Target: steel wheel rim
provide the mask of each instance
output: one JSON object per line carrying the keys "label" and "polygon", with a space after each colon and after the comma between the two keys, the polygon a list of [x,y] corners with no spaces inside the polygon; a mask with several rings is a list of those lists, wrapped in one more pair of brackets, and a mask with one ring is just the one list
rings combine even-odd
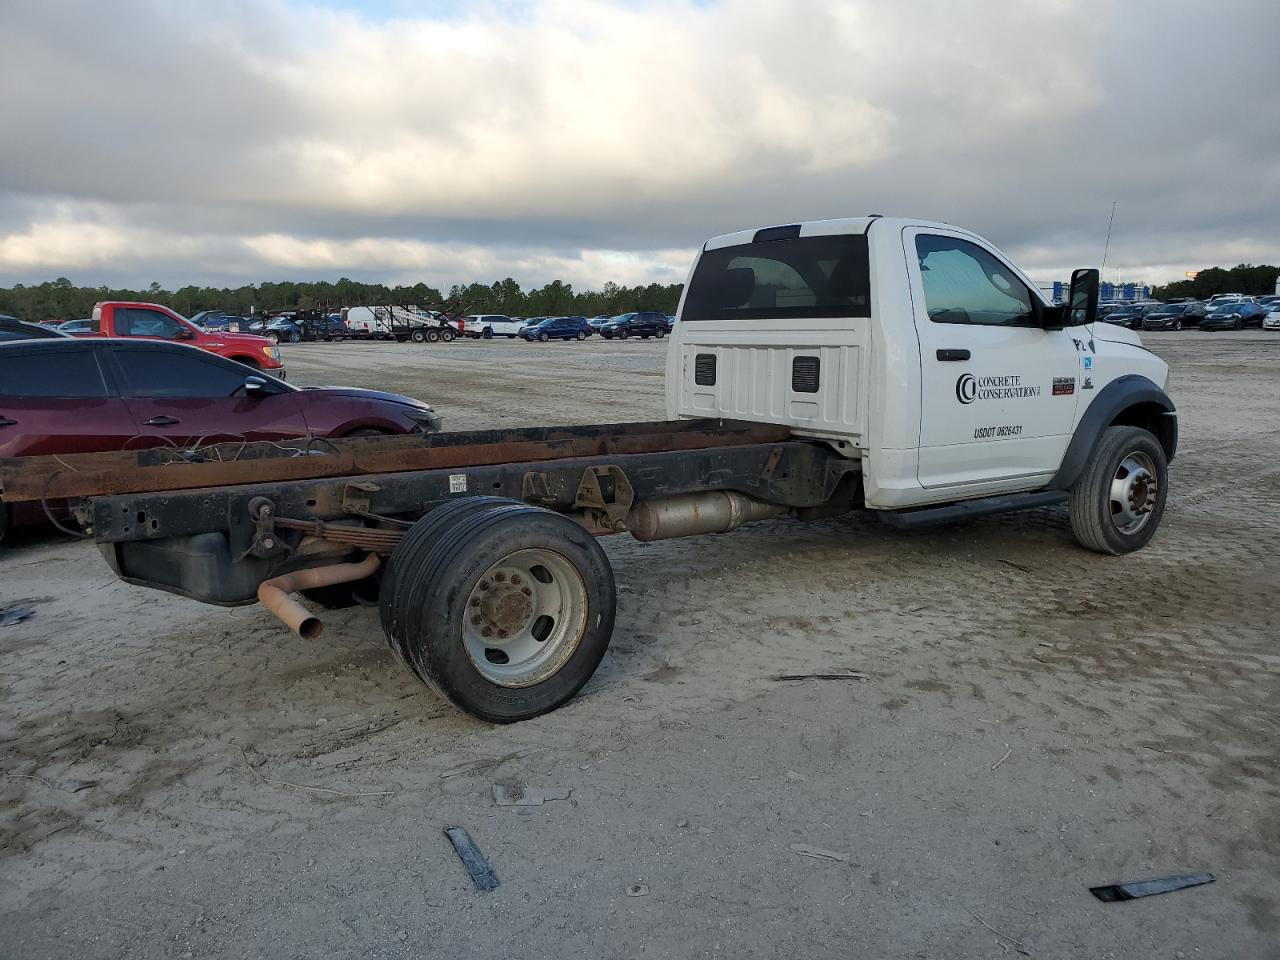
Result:
{"label": "steel wheel rim", "polygon": [[1125,456],[1115,470],[1109,492],[1109,508],[1112,522],[1121,533],[1131,535],[1139,531],[1150,521],[1158,495],[1159,488],[1154,461],[1146,453],[1135,451]]}
{"label": "steel wheel rim", "polygon": [[561,554],[545,548],[526,548],[505,556],[486,569],[473,586],[467,600],[462,629],[463,646],[474,668],[488,681],[502,687],[519,688],[538,684],[557,673],[579,648],[587,622],[587,591],[585,582],[573,564]]}

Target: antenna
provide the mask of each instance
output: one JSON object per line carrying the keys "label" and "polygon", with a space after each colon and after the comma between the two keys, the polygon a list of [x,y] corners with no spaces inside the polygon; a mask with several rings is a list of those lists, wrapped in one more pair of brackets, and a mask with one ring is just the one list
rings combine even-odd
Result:
{"label": "antenna", "polygon": [[1113,201],[1108,227],[1104,249],[1104,255],[1102,261],[1102,268],[1100,271],[1101,274],[1105,269],[1107,257],[1109,250],[1109,244],[1111,236],[1115,213],[1119,201]]}

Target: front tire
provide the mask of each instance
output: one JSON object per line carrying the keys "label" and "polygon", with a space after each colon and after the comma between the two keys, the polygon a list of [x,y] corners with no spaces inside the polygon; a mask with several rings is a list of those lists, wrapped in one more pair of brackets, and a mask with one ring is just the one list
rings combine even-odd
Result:
{"label": "front tire", "polygon": [[1175,331],[1182,331],[1182,320],[1175,320],[1172,329]]}
{"label": "front tire", "polygon": [[1132,426],[1111,426],[1104,431],[1070,494],[1070,522],[1075,538],[1085,548],[1102,554],[1121,555],[1136,551],[1148,543],[1158,528],[1166,505],[1168,482],[1167,460],[1163,447],[1150,431]]}
{"label": "front tire", "polygon": [[539,334],[538,339],[541,342],[548,342],[550,338],[548,334],[544,332],[544,333]]}
{"label": "front tire", "polygon": [[431,512],[405,535],[393,554],[384,577],[381,612],[389,643],[412,664],[417,674],[454,705],[480,719],[498,724],[526,720],[554,709],[573,697],[594,673],[607,648],[613,628],[617,592],[609,562],[593,536],[565,516],[518,502],[493,498],[463,498]]}
{"label": "front tire", "polygon": [[666,336],[666,331],[660,329],[660,330],[656,331],[655,335],[657,339],[662,339]]}
{"label": "front tire", "polygon": [[280,344],[280,335],[275,331],[266,334],[266,338],[276,345]]}
{"label": "front tire", "polygon": [[629,335],[628,331],[624,330],[620,330],[618,334],[618,338],[624,340],[628,339]]}
{"label": "front tire", "polygon": [[576,334],[576,339],[580,342],[585,340],[587,336],[584,332],[580,331]]}

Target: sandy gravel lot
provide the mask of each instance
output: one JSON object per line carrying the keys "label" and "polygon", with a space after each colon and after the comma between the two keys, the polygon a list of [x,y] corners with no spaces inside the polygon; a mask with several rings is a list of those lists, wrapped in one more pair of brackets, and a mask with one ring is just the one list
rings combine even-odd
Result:
{"label": "sandy gravel lot", "polygon": [[[812,524],[772,521],[727,535],[643,546],[622,537],[605,541],[621,589],[616,638],[600,671],[576,701],[550,717],[494,729],[457,714],[394,664],[371,609],[332,612],[325,636],[312,644],[289,635],[258,608],[215,609],[115,582],[93,547],[36,533],[0,554],[0,605],[31,601],[36,617],[0,632],[0,958],[822,957],[859,958],[1260,958],[1280,956],[1280,615],[1280,334],[1148,334],[1148,344],[1171,361],[1183,435],[1164,527],[1150,548],[1129,558],[1101,558],[1076,548],[1057,509],[905,534],[858,516]],[[664,343],[528,344],[502,341],[421,347],[377,344],[285,346],[292,381],[377,386],[431,399],[452,427],[660,418]],[[1204,869],[1218,875],[1213,885],[1131,903],[1099,904],[1087,886]],[[502,886],[476,893],[441,831],[464,825],[491,859]],[[572,791],[568,799],[522,808],[494,806],[493,784]],[[777,674],[846,671],[860,679],[790,683]],[[835,851],[839,861],[799,856],[793,843]]]}

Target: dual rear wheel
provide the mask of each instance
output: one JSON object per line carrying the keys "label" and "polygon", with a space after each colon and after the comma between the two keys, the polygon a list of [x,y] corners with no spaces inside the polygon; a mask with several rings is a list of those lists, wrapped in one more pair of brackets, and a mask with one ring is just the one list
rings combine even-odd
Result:
{"label": "dual rear wheel", "polygon": [[379,606],[383,627],[392,652],[417,675],[458,708],[495,724],[519,721],[553,710],[574,696],[594,673],[608,646],[614,623],[616,591],[610,563],[594,537],[568,517],[517,501],[490,497],[467,497],[437,507],[411,528],[397,547],[384,572]]}

